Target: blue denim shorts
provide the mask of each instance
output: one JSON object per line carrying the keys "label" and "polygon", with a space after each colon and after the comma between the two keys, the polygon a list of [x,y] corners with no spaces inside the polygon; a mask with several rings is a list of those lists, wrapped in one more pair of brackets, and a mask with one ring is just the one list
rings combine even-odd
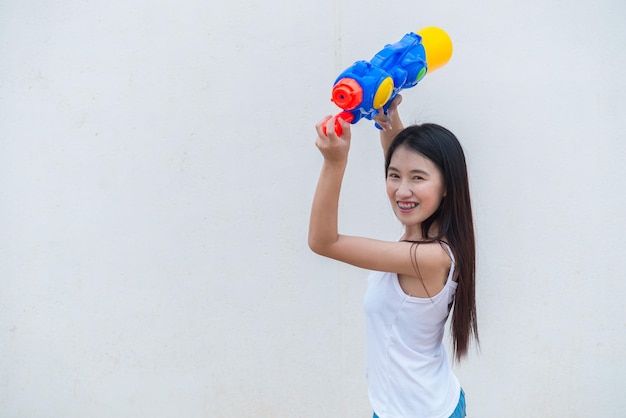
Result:
{"label": "blue denim shorts", "polygon": [[[465,394],[462,388],[461,391],[459,401],[456,408],[450,417],[451,418],[462,418],[466,417],[466,413]],[[380,418],[375,414],[377,413],[374,413],[373,418]]]}

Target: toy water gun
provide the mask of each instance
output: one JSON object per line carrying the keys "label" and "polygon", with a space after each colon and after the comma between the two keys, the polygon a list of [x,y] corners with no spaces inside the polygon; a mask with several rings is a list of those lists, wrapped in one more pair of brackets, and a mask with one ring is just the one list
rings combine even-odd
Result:
{"label": "toy water gun", "polygon": [[[353,124],[364,118],[372,120],[381,108],[386,113],[392,101],[401,90],[413,87],[421,81],[425,75],[445,65],[452,56],[452,42],[446,32],[439,28],[431,26],[407,34],[399,41],[393,44],[388,44],[369,61],[362,60],[356,62],[338,76],[334,84],[331,101],[343,110],[336,117]],[[336,134],[341,136],[342,130],[341,125],[336,120],[335,127]],[[382,128],[376,124],[377,128]]]}

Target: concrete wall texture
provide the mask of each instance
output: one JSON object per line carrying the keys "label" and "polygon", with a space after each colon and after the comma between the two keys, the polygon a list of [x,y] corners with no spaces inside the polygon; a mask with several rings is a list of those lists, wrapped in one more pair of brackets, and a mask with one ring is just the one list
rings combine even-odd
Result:
{"label": "concrete wall texture", "polygon": [[[438,1],[434,2],[350,0],[243,2],[191,1],[4,0],[0,10],[0,417],[221,417],[371,417],[364,377],[363,299],[366,271],[315,256],[306,245],[309,208],[322,159],[314,145],[314,123],[338,109],[328,100],[336,74],[359,59],[370,59],[381,47],[425,26],[442,26],[453,38],[455,49],[450,63],[404,94],[404,122],[432,121],[451,128],[463,142],[468,158],[478,244],[478,311],[482,346],[455,369],[467,393],[469,418],[626,417],[626,400],[621,391],[625,370],[625,275],[621,263],[625,247],[626,117],[626,4],[621,0]],[[352,151],[341,204],[342,232],[396,240],[401,230],[386,201],[378,133],[367,120],[354,126]]]}

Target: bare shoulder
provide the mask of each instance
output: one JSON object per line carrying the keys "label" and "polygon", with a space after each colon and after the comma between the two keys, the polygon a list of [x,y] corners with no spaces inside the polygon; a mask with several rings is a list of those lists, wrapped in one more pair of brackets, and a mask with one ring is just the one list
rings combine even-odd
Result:
{"label": "bare shoulder", "polygon": [[446,277],[450,270],[452,262],[452,258],[448,250],[443,242],[433,241],[427,242],[411,242],[411,254],[412,264],[415,270],[419,269],[419,271],[422,275],[431,277],[437,281],[443,276]]}
{"label": "bare shoulder", "polygon": [[410,243],[414,253],[420,257],[422,262],[433,265],[434,266],[450,268],[452,260],[451,256],[446,247],[448,245],[441,241],[429,241],[425,242],[408,242]]}
{"label": "bare shoulder", "polygon": [[430,297],[440,291],[444,286],[446,282],[451,268],[452,260],[450,255],[442,243],[438,242],[416,242],[411,244],[411,255],[413,271],[412,274],[399,274],[399,279],[400,285],[407,294],[419,297]]}

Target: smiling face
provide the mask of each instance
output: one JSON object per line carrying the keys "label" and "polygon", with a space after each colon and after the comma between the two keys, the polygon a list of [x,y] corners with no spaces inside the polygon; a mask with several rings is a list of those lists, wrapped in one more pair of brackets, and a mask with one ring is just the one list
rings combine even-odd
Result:
{"label": "smiling face", "polygon": [[443,176],[437,166],[429,159],[418,153],[405,145],[401,145],[396,149],[391,157],[387,172],[386,187],[387,194],[395,214],[406,227],[406,232],[403,239],[422,239],[421,223],[432,215],[439,207],[442,199],[446,192]]}

